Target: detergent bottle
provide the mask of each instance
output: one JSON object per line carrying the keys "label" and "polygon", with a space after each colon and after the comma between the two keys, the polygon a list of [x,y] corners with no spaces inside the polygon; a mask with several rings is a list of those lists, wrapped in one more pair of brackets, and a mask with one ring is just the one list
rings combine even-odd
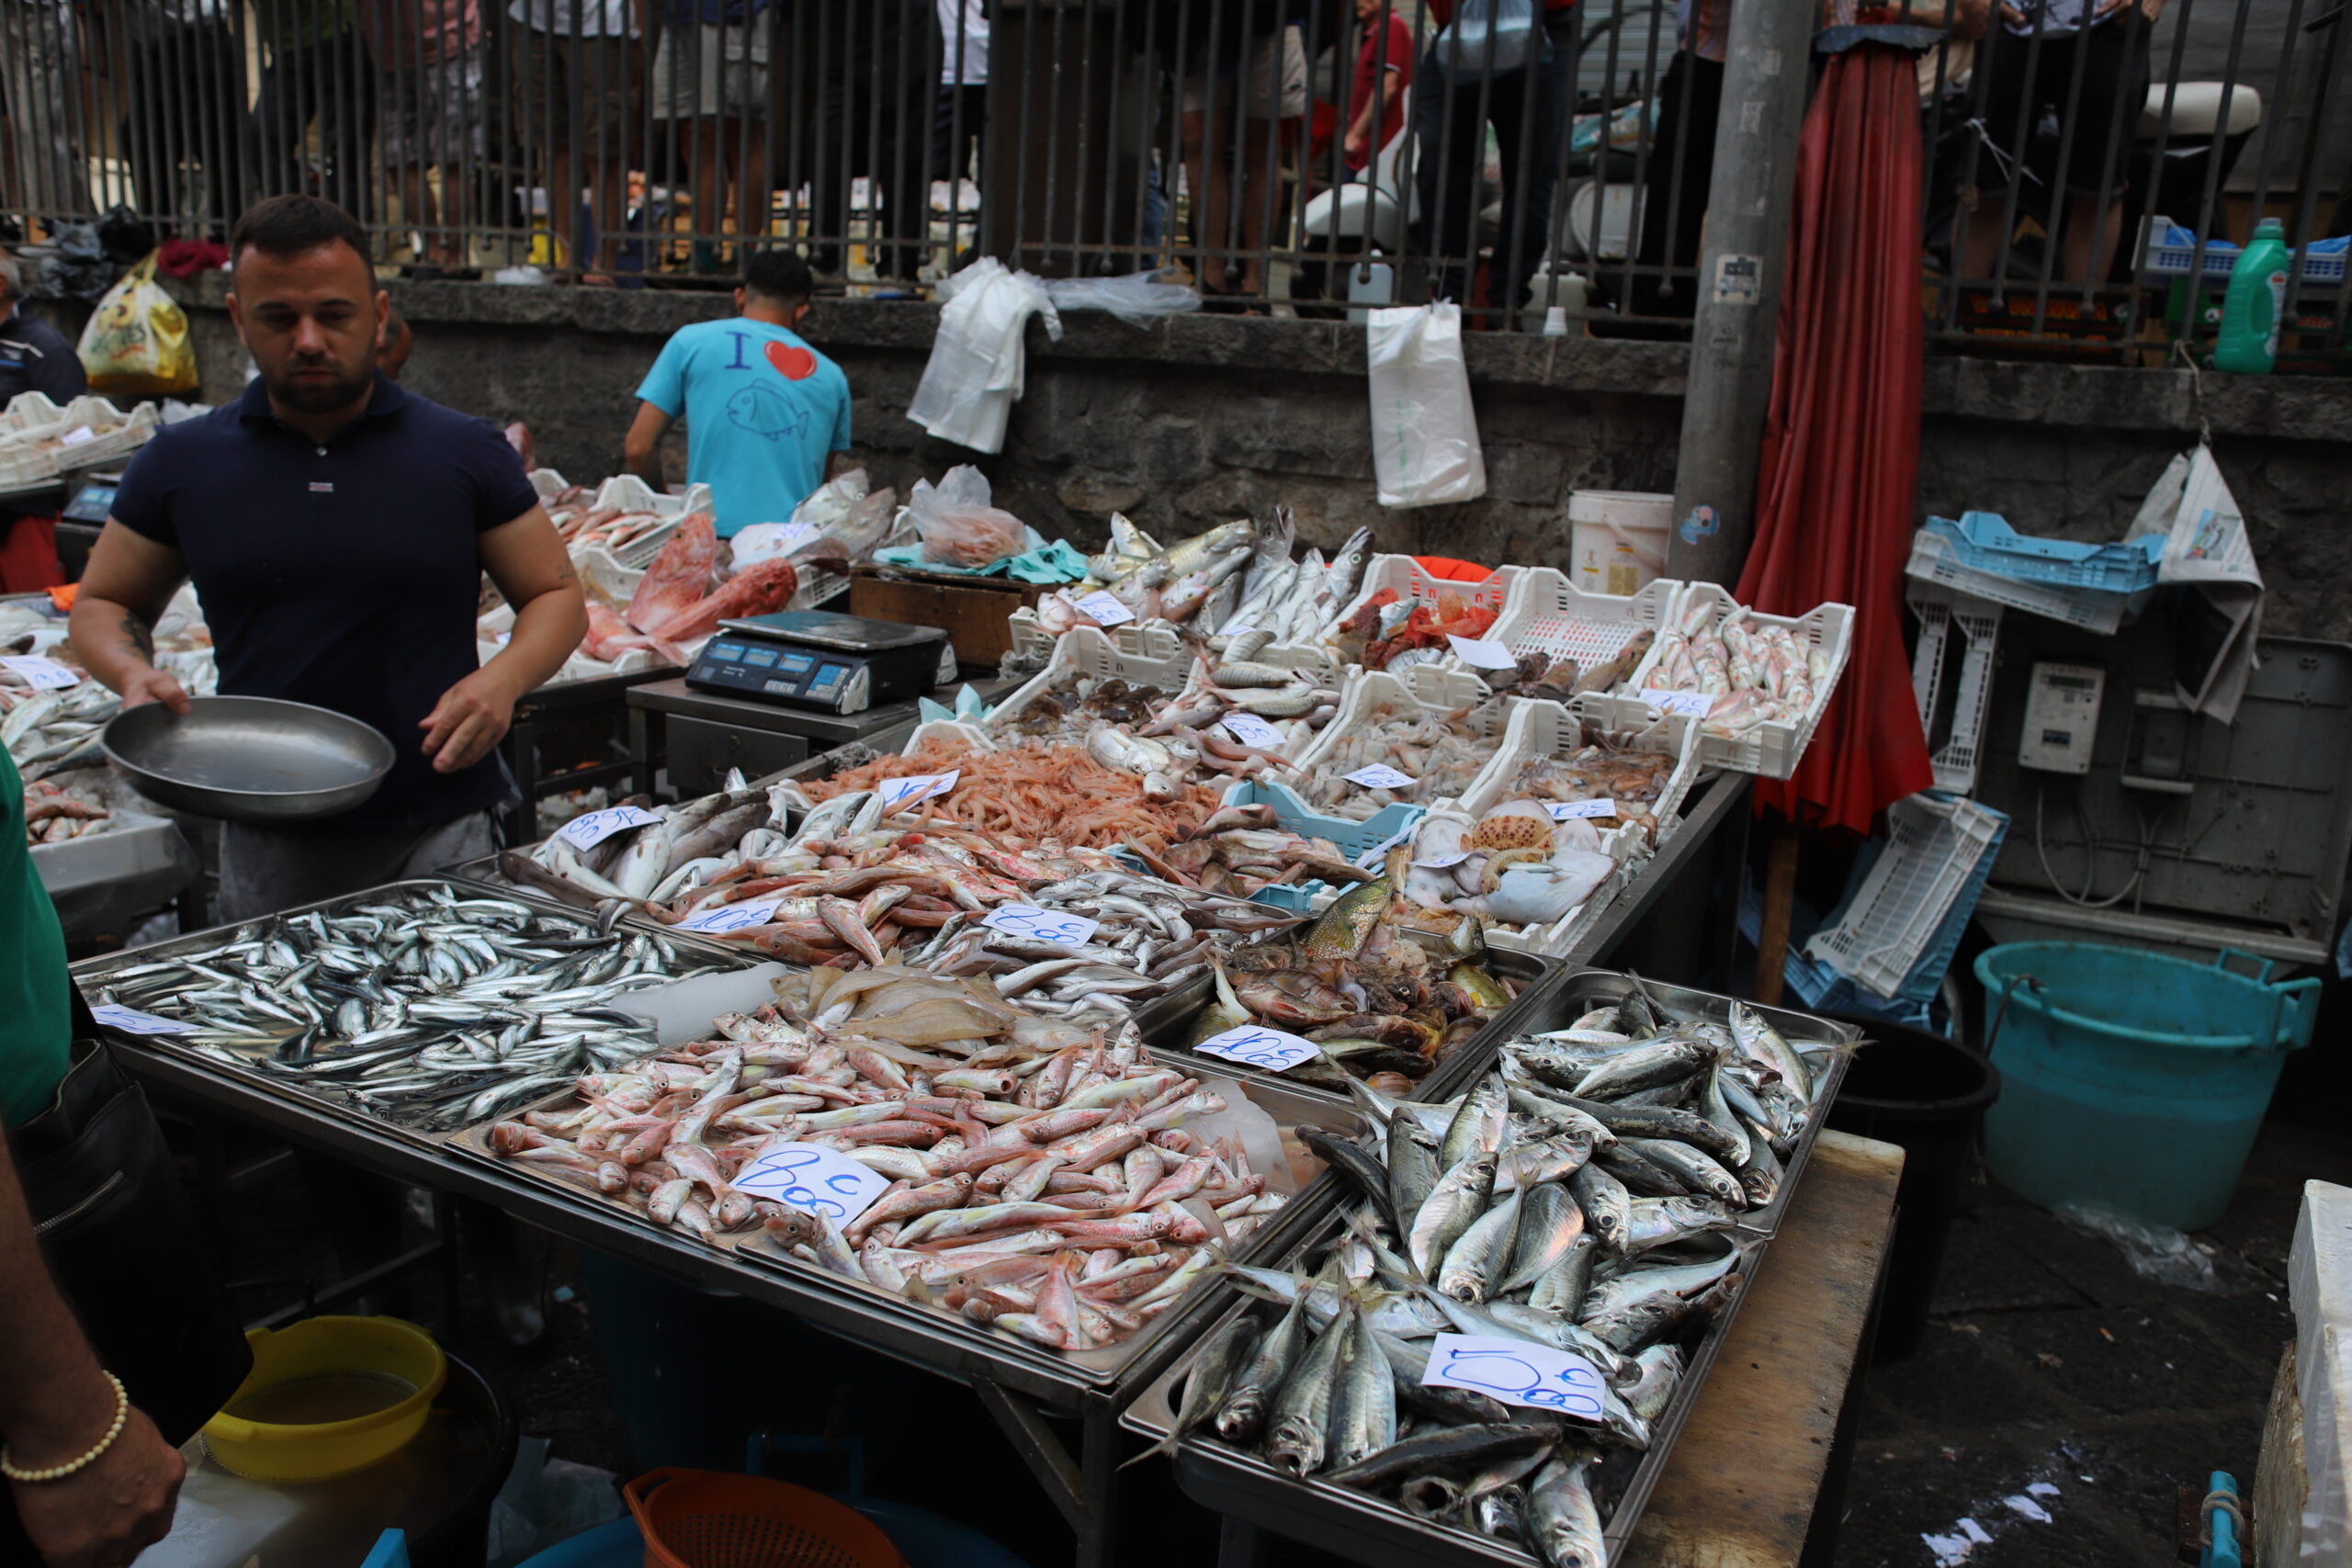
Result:
{"label": "detergent bottle", "polygon": [[2284,243],[2282,224],[2275,218],[2259,221],[2253,240],[2239,255],[2230,275],[2213,360],[2216,368],[2239,373],[2269,373],[2276,362],[2290,254]]}

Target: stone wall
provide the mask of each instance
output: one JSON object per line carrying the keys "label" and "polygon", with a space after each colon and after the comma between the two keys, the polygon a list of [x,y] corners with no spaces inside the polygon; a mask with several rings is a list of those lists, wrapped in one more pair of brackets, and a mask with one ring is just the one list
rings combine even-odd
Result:
{"label": "stone wall", "polygon": [[[1670,491],[1687,355],[1680,346],[1477,333],[1468,350],[1491,492],[1477,503],[1403,513],[1385,512],[1374,500],[1362,331],[1342,324],[1193,315],[1137,330],[1093,313],[1072,315],[1058,344],[1032,325],[1026,389],[1002,455],[984,458],[925,436],[904,414],[928,354],[936,311],[905,303],[825,300],[806,331],[850,376],[858,450],[879,480],[905,488],[959,461],[977,461],[1003,505],[1042,529],[1095,545],[1115,509],[1159,535],[1172,536],[1281,502],[1294,506],[1303,536],[1329,545],[1368,525],[1379,549],[1564,565],[1571,490]],[[2025,531],[2094,540],[2117,536],[2171,455],[2195,442],[2200,393],[2192,373],[1936,358],[1927,366],[1920,489],[1922,512],[2000,511]],[[636,383],[676,326],[729,313],[725,295],[410,283],[393,293],[419,335],[406,384],[437,400],[534,428],[539,460],[580,479],[617,472]],[[2272,592],[2265,624],[2272,633],[2352,639],[2352,384],[2338,381],[2210,376],[2200,396],[2223,469],[2249,517]],[[222,311],[218,274],[186,292],[210,400],[235,395],[244,358]],[[672,474],[683,472],[683,441],[673,438]]]}

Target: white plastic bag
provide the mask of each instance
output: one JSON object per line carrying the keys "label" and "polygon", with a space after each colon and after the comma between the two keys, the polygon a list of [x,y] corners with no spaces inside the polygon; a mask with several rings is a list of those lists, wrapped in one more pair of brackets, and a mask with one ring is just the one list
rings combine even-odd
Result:
{"label": "white plastic bag", "polygon": [[1168,316],[1200,310],[1203,301],[1197,291],[1181,285],[1158,281],[1157,270],[1111,277],[1055,279],[1046,285],[1047,295],[1057,310],[1101,310],[1139,329]]}
{"label": "white plastic bag", "polygon": [[909,510],[928,560],[975,570],[1027,548],[1027,526],[1015,516],[993,506],[990,486],[985,477],[970,465],[951,468],[936,488],[919,479],[910,496]]}
{"label": "white plastic bag", "polygon": [[1457,81],[1476,81],[1514,72],[1528,64],[1539,49],[1532,0],[1463,0],[1434,43],[1439,67]]}
{"label": "white plastic bag", "polygon": [[1380,503],[1402,509],[1476,500],[1486,491],[1486,475],[1466,372],[1459,307],[1448,301],[1425,306],[1382,309],[1369,312],[1367,352],[1374,450]]}
{"label": "white plastic bag", "polygon": [[940,292],[944,302],[931,356],[907,413],[930,434],[986,453],[1001,452],[1012,404],[1021,398],[1024,380],[1023,333],[1030,315],[1045,312],[1050,335],[1059,337],[1058,317],[1043,282],[1028,274],[1010,272],[993,258],[981,258],[949,280]]}

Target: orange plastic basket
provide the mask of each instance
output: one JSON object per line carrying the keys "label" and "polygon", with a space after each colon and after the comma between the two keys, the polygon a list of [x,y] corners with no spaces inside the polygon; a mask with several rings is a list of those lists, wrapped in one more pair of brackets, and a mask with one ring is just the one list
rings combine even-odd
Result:
{"label": "orange plastic basket", "polygon": [[905,1568],[904,1561],[887,1533],[853,1508],[812,1491],[767,1478],[663,1467],[635,1479],[622,1490],[644,1539],[644,1568]]}

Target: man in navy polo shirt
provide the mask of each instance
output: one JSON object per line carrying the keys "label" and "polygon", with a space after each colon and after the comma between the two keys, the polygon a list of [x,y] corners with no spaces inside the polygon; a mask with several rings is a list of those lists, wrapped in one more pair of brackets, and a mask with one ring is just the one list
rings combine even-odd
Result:
{"label": "man in navy polo shirt", "polygon": [[[392,740],[397,761],[378,793],[351,811],[312,822],[223,825],[220,916],[237,920],[447,865],[497,848],[494,811],[512,790],[493,749],[507,730],[515,702],[559,670],[586,630],[584,601],[565,550],[513,450],[495,427],[406,392],[377,370],[378,339],[390,302],[376,288],[362,231],[343,209],[311,197],[284,195],[248,209],[232,231],[231,314],[259,371],[239,401],[159,433],[130,465],[82,581],[70,627],[84,665],[133,705],[156,700],[185,713],[187,695],[152,662],[152,626],[180,581],[192,578],[215,640],[222,694],[282,698],[333,709],[368,723]],[[478,669],[474,626],[480,577],[484,571],[518,612],[507,648]]]}

